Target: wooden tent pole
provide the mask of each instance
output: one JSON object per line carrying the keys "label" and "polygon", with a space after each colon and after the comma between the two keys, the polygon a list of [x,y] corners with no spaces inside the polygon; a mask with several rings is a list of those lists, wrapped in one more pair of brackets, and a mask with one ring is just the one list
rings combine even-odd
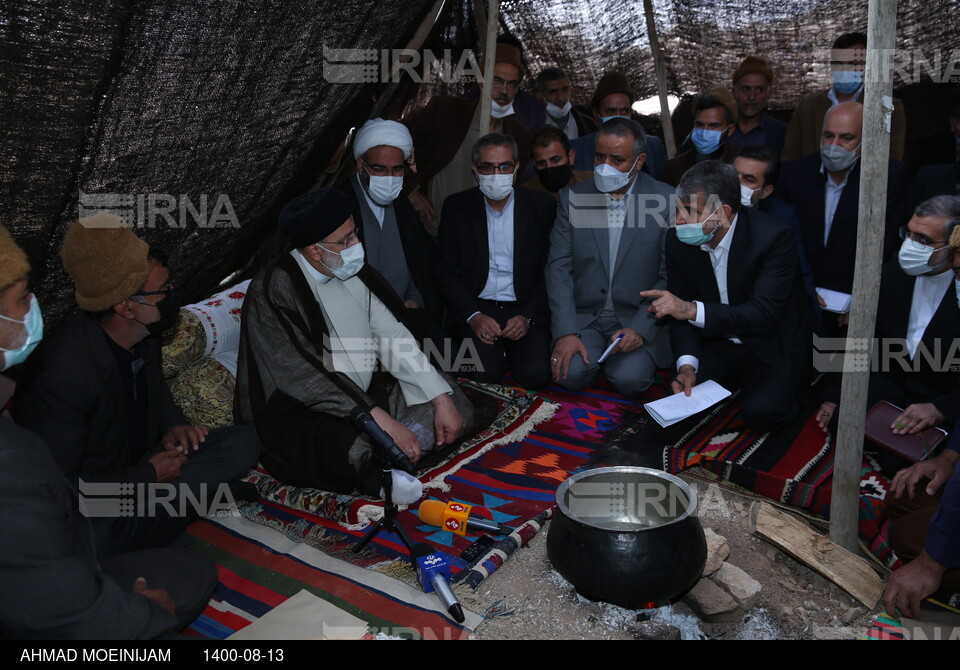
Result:
{"label": "wooden tent pole", "polygon": [[866,64],[857,250],[853,295],[842,383],[839,425],[832,489],[830,540],[853,552],[858,546],[859,489],[870,365],[858,365],[858,359],[872,354],[873,345],[867,352],[849,345],[858,341],[872,342],[879,295],[886,211],[893,84],[892,58],[884,58],[895,49],[897,0],[870,0],[868,14],[868,44]]}
{"label": "wooden tent pole", "polygon": [[644,0],[644,7],[649,40],[654,61],[661,109],[661,120],[668,159],[674,157],[676,153],[676,144],[669,106],[665,64],[655,24],[652,0]]}
{"label": "wooden tent pole", "polygon": [[498,30],[499,0],[488,0],[488,12],[486,22],[486,28],[482,93],[480,105],[480,136],[488,134],[491,114],[492,89],[495,64],[496,48],[496,42]]}

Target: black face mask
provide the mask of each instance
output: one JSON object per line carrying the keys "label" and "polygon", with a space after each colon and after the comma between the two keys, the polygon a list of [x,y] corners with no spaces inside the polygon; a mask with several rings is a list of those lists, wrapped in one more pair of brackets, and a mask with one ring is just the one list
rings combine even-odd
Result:
{"label": "black face mask", "polygon": [[558,166],[553,166],[543,169],[536,170],[539,179],[542,185],[551,193],[555,193],[566,186],[570,179],[572,174],[572,167],[568,164]]}
{"label": "black face mask", "polygon": [[172,288],[168,294],[159,302],[155,306],[160,314],[160,320],[146,325],[149,333],[153,336],[160,336],[166,331],[174,326],[177,322],[181,305],[181,300],[176,288]]}

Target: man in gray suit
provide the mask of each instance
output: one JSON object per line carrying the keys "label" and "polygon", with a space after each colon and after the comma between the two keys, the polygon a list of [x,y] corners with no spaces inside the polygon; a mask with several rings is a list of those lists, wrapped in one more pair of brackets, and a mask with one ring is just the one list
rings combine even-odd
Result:
{"label": "man in gray suit", "polygon": [[[646,137],[640,125],[628,118],[609,120],[596,135],[594,179],[560,191],[558,214],[551,236],[546,278],[554,341],[551,365],[554,380],[567,389],[578,390],[593,384],[602,370],[617,392],[629,398],[637,397],[652,383],[656,368],[670,366],[671,354],[667,335],[647,310],[648,301],[639,296],[641,291],[666,287],[663,244],[671,210],[673,189],[640,172],[646,158]],[[599,360],[606,348],[617,343],[606,361]]]}

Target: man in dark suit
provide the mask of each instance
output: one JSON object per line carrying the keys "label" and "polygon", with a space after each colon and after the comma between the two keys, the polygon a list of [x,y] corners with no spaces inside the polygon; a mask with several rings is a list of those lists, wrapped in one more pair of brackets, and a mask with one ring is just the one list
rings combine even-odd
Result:
{"label": "man in dark suit", "polygon": [[[948,245],[952,232],[960,223],[960,196],[938,196],[919,205],[903,233],[904,239],[898,258],[885,264],[882,273],[875,332],[881,354],[879,369],[871,373],[868,395],[868,409],[883,399],[905,409],[894,423],[903,426],[892,431],[897,434],[911,434],[936,425],[952,426],[960,417],[960,387],[957,383],[955,343],[960,339],[960,316],[952,271],[953,251]],[[836,430],[836,405],[839,401],[839,384],[835,385],[824,394],[826,400],[820,410],[820,426]]]}
{"label": "man in dark suit", "polygon": [[439,343],[443,336],[441,327],[442,305],[435,283],[435,274],[438,261],[436,243],[430,238],[408,200],[399,196],[413,149],[412,137],[404,125],[394,121],[372,119],[359,129],[354,137],[353,150],[357,165],[357,173],[337,187],[349,196],[353,205],[353,217],[357,225],[357,234],[365,251],[365,261],[380,273],[410,311],[408,317],[421,335]]}
{"label": "man in dark suit", "polygon": [[[216,569],[210,559],[186,549],[156,549],[97,559],[90,521],[78,509],[78,495],[60,471],[44,441],[4,416],[0,416],[0,523],[5,537],[0,557],[0,637],[7,639],[150,639],[186,625],[202,612],[217,582]],[[28,258],[0,225],[0,371],[23,362],[43,336],[39,305],[28,287]]]}
{"label": "man in dark suit", "polygon": [[666,244],[668,291],[647,291],[640,294],[654,300],[649,309],[657,318],[672,317],[668,326],[678,374],[672,383],[673,392],[689,393],[698,382],[712,379],[728,389],[741,388],[742,415],[746,423],[758,431],[771,430],[797,417],[800,399],[809,379],[811,334],[810,308],[797,267],[794,236],[787,226],[758,212],[740,207],[739,181],[733,166],[710,160],[691,168],[678,185],[677,228],[668,232]]}
{"label": "man in dark suit", "polygon": [[773,196],[780,172],[780,161],[777,153],[765,146],[746,146],[739,149],[732,163],[739,176],[741,192],[741,205],[746,208],[753,208],[788,225],[795,235],[799,266],[806,290],[810,296],[818,319],[820,306],[814,283],[812,271],[802,244],[799,214],[793,206]]}
{"label": "man in dark suit", "polygon": [[[637,122],[621,118],[609,120],[596,134],[594,179],[560,191],[560,203],[550,239],[550,251],[546,273],[554,346],[551,360],[553,377],[561,386],[574,391],[590,386],[602,372],[619,394],[634,399],[650,386],[657,369],[669,365],[671,358],[667,333],[645,309],[649,301],[640,297],[640,290],[667,287],[662,253],[664,233],[669,224],[673,190],[641,172],[645,157],[645,134]],[[598,359],[610,344],[616,345],[605,362]]]}
{"label": "man in dark suit", "polygon": [[444,204],[439,235],[441,261],[439,273],[440,287],[449,308],[453,332],[462,343],[469,343],[477,351],[479,362],[474,369],[461,370],[461,374],[477,381],[496,383],[502,379],[508,364],[518,385],[538,390],[551,382],[548,355],[550,341],[548,312],[544,274],[550,230],[555,216],[556,203],[550,196],[514,186],[519,162],[518,148],[511,137],[499,133],[481,137],[474,146],[474,171],[480,187],[449,196]]}
{"label": "man in dark suit", "polygon": [[[847,102],[832,108],[825,118],[820,152],[783,163],[776,195],[794,206],[800,214],[801,237],[806,255],[811,264],[816,287],[852,294],[859,221],[860,154],[862,137],[863,106],[859,103]],[[904,189],[904,165],[890,160],[889,169],[886,218],[882,223],[885,231],[884,259],[888,259],[897,247],[897,229],[905,219],[903,207]],[[826,313],[817,331],[824,336],[841,336],[845,330],[846,316]]]}
{"label": "man in dark suit", "polygon": [[407,173],[406,187],[414,189],[409,194],[410,201],[431,234],[435,236],[444,199],[452,194],[472,187],[474,183],[471,170],[470,150],[477,136],[494,132],[507,134],[514,138],[520,151],[520,174],[525,178],[533,175],[532,170],[525,174],[531,148],[530,141],[532,133],[518,118],[513,106],[514,99],[518,92],[523,73],[520,51],[510,44],[497,44],[493,86],[492,114],[488,128],[480,129],[479,98],[434,96],[425,107],[403,118],[402,122],[410,131],[416,151],[416,172]]}
{"label": "man in dark suit", "polygon": [[767,104],[771,94],[774,81],[774,74],[767,61],[756,56],[747,56],[732,75],[733,95],[737,103],[738,117],[735,129],[729,140],[730,145],[738,149],[748,146],[761,145],[765,146],[775,153],[778,159],[782,151],[787,130],[787,125],[766,113]]}
{"label": "man in dark suit", "polygon": [[[66,271],[73,276],[80,310],[43,346],[36,372],[17,399],[17,415],[25,426],[45,440],[70,483],[92,482],[141,487],[147,508],[136,507],[134,516],[100,516],[93,518],[98,554],[104,555],[163,545],[173,540],[202,511],[187,503],[188,495],[211,506],[229,500],[220,485],[240,478],[257,462],[260,446],[252,429],[238,425],[214,429],[189,424],[163,381],[160,363],[160,334],[176,322],[180,306],[165,262],[115,216],[103,213],[78,221],[68,230],[61,253]],[[237,481],[232,490],[247,488]]]}

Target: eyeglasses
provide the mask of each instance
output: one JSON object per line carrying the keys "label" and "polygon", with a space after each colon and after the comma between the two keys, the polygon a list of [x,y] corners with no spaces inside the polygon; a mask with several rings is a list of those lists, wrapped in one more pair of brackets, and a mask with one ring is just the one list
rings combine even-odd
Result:
{"label": "eyeglasses", "polygon": [[500,164],[484,163],[477,164],[477,169],[480,174],[489,175],[496,173],[503,174],[513,174],[517,164],[514,162],[505,162]]}
{"label": "eyeglasses", "polygon": [[516,91],[519,87],[520,83],[519,81],[515,80],[506,81],[500,78],[495,76],[493,79],[493,85],[496,87],[504,87],[510,90]]}
{"label": "eyeglasses", "polygon": [[323,242],[317,243],[318,246],[322,245],[331,246],[341,246],[345,247],[350,246],[356,241],[358,240],[357,229],[356,228],[345,238],[339,242]]}
{"label": "eyeglasses", "polygon": [[937,241],[931,240],[922,234],[916,233],[912,233],[907,226],[901,226],[899,229],[899,236],[901,240],[909,239],[914,242],[926,246],[931,246],[937,244],[946,244],[948,240]]}
{"label": "eyeglasses", "polygon": [[379,177],[388,176],[400,177],[405,175],[410,166],[408,162],[405,162],[400,165],[394,166],[388,166],[377,164],[370,164],[365,160],[361,159],[367,170],[370,175]]}
{"label": "eyeglasses", "polygon": [[139,304],[150,304],[144,299],[136,299],[156,295],[164,296],[160,299],[166,298],[175,288],[175,281],[168,281],[160,290],[154,291],[139,291],[129,298],[130,300]]}

